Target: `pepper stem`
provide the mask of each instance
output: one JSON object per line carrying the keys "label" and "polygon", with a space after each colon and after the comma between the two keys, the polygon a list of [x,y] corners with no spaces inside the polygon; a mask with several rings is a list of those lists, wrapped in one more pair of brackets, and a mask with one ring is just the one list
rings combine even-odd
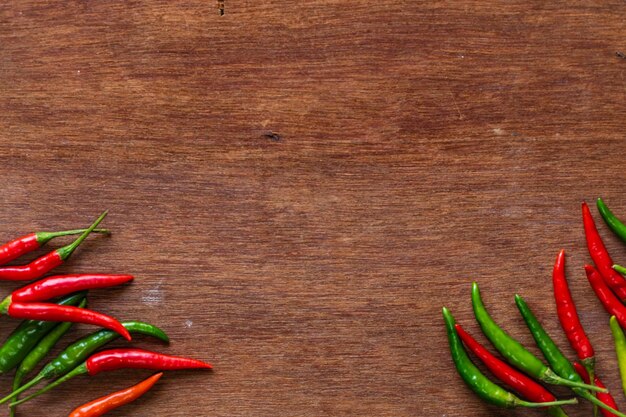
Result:
{"label": "pepper stem", "polygon": [[[10,404],[11,407],[14,407],[30,400],[44,393],[73,378],[80,375],[88,373],[88,371],[85,362],[74,369],[64,376],[58,379],[57,380],[31,395]],[[14,396],[15,392],[11,394]],[[19,395],[19,391],[18,393],[15,395]]]}
{"label": "pepper stem", "polygon": [[[51,232],[35,232],[36,239],[40,246],[44,245],[54,238],[73,235],[83,234],[87,229],[74,229],[72,230],[61,231]],[[98,228],[93,230],[92,233],[110,234],[111,232],[107,229],[102,229]]]}
{"label": "pepper stem", "polygon": [[0,404],[4,403],[17,396],[27,390],[43,381],[45,378],[44,374],[39,374],[29,382],[23,385],[18,389],[15,390],[5,397],[0,400]]}
{"label": "pepper stem", "polygon": [[591,402],[595,405],[608,411],[619,417],[626,417],[626,414],[624,414],[607,405],[603,402],[598,399],[593,395],[587,391],[582,390],[578,389],[574,389],[574,392],[579,396]]}
{"label": "pepper stem", "polygon": [[623,275],[626,275],[626,267],[616,264],[615,263],[612,267],[614,270]]}
{"label": "pepper stem", "polygon": [[524,400],[515,401],[515,405],[533,408],[546,407],[565,405],[574,404],[578,404],[578,400],[575,398],[565,400],[560,400],[549,402],[538,403],[523,401]]}
{"label": "pepper stem", "polygon": [[567,386],[573,388],[581,388],[587,390],[599,392],[604,393],[609,393],[608,389],[599,387],[592,385],[579,382],[572,381],[561,377],[553,373],[547,375],[544,381],[551,384]]}
{"label": "pepper stem", "polygon": [[98,225],[106,216],[108,213],[107,209],[89,228],[85,230],[81,236],[72,243],[56,250],[59,256],[63,261],[67,260],[76,249],[87,237]]}

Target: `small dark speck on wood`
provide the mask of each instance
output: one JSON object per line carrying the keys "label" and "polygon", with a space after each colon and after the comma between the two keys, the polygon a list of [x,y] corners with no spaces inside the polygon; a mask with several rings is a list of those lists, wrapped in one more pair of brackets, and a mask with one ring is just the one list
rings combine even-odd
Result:
{"label": "small dark speck on wood", "polygon": [[225,12],[225,0],[218,0],[218,11],[220,16],[224,16]]}
{"label": "small dark speck on wood", "polygon": [[626,59],[626,54],[624,52],[618,51],[617,50],[616,54],[619,58]]}
{"label": "small dark speck on wood", "polygon": [[271,131],[264,133],[262,136],[274,142],[280,142],[282,139],[282,137],[277,133]]}

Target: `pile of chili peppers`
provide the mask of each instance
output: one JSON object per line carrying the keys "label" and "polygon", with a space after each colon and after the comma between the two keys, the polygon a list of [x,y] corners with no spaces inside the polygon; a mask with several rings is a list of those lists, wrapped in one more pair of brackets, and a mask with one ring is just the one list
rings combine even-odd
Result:
{"label": "pile of chili peppers", "polygon": [[[24,319],[0,346],[0,374],[15,370],[12,392],[0,400],[0,404],[8,403],[11,417],[16,415],[18,405],[30,400],[79,375],[94,376],[101,372],[132,368],[154,370],[160,372],[137,384],[97,399],[75,409],[70,413],[70,417],[88,417],[101,416],[109,411],[135,400],[149,390],[163,375],[163,371],[187,369],[212,369],[211,365],[202,361],[134,348],[98,350],[120,336],[130,342],[133,334],[143,334],[169,344],[169,338],[161,329],[151,324],[138,321],[121,322],[110,316],[87,308],[87,291],[126,284],[133,280],[133,276],[122,274],[82,274],[43,276],[65,262],[91,233],[110,233],[105,229],[96,229],[108,213],[104,212],[89,228],[56,232],[42,232],[32,233],[0,246],[0,280],[21,281],[36,281],[15,290],[0,303],[0,313],[13,318]],[[72,343],[43,367],[28,382],[24,382],[75,323],[84,323],[102,328]],[[12,261],[43,246],[54,239],[72,235],[79,235],[75,241],[36,259],[26,265],[6,266]],[[45,387],[19,400],[19,395],[46,380],[50,382]]]}
{"label": "pile of chili peppers", "polygon": [[[565,273],[565,250],[558,252],[553,269],[552,280],[558,319],[570,345],[578,358],[578,362],[572,363],[563,353],[543,327],[526,302],[519,294],[514,297],[516,305],[545,361],[534,355],[493,320],[485,306],[477,282],[472,284],[471,300],[475,317],[484,335],[499,353],[498,357],[477,341],[457,322],[447,308],[442,309],[453,361],[460,376],[475,393],[489,403],[503,407],[535,407],[544,408],[550,416],[564,417],[568,416],[561,406],[577,403],[577,397],[591,402],[594,406],[594,416],[600,411],[604,417],[626,417],[618,408],[616,402],[595,371],[596,358],[593,347],[582,326],[570,291]],[[623,390],[626,395],[626,299],[626,268],[614,263],[599,233],[588,205],[582,202],[582,214],[586,243],[593,265],[585,265],[584,269],[588,282],[610,317],[608,324],[613,336]],[[597,199],[598,212],[608,227],[626,244],[626,225],[615,216],[602,200]],[[558,400],[544,385],[560,385],[570,388],[575,398]],[[504,388],[494,383],[476,367],[470,358],[469,353],[481,361],[494,377],[509,388]]]}

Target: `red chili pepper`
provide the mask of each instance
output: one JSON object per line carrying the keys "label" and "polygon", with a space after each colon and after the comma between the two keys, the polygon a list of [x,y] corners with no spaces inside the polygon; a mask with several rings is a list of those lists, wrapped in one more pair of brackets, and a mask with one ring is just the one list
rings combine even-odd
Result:
{"label": "red chili pepper", "polygon": [[16,290],[12,293],[10,297],[12,301],[27,302],[41,301],[46,300],[76,292],[85,290],[110,287],[120,285],[133,280],[133,276],[128,275],[88,274],[76,274],[72,275],[62,275],[45,278]]}
{"label": "red chili pepper", "polygon": [[610,315],[614,315],[622,327],[626,329],[626,307],[611,290],[602,278],[599,272],[592,265],[585,265],[585,269],[588,280],[592,288],[603,305],[605,309]]}
{"label": "red chili pepper", "polygon": [[624,301],[626,300],[626,279],[613,269],[613,262],[599,234],[589,208],[584,201],[582,205],[583,222],[588,250],[593,261],[600,273],[602,277],[619,298]]}
{"label": "red chili pepper", "polygon": [[152,388],[157,381],[163,376],[162,372],[154,375],[136,385],[99,398],[77,408],[70,413],[69,417],[98,417],[103,415],[112,410],[127,404],[140,397]]}
{"label": "red chili pepper", "polygon": [[86,374],[93,376],[101,372],[111,371],[121,369],[140,369],[163,370],[202,369],[212,369],[212,365],[201,361],[180,357],[162,354],[140,349],[113,349],[96,353],[80,365],[62,377],[33,394],[21,400],[11,404],[11,406],[16,406],[28,401],[77,376]]}
{"label": "red chili pepper", "polygon": [[[604,393],[598,392],[596,395],[599,400],[610,407],[618,411],[619,411],[616,403],[614,399],[610,393]],[[574,363],[574,366],[577,372],[583,379],[585,383],[590,384],[590,378],[588,373],[584,366],[579,363]],[[600,410],[604,417],[618,417],[612,413],[607,410],[600,408]],[[594,378],[594,385],[603,388],[607,388],[596,375]]]}
{"label": "red chili pepper", "polygon": [[517,391],[524,397],[529,400],[535,402],[551,402],[556,400],[556,397],[541,385],[496,357],[480,344],[458,324],[454,324],[459,336],[463,342],[486,366],[494,375],[506,384]]}
{"label": "red chili pepper", "polygon": [[47,254],[35,260],[29,264],[20,266],[12,266],[0,268],[0,280],[30,280],[37,279],[66,261],[77,248],[107,215],[107,210],[80,236],[80,237],[71,244],[58,249]]}
{"label": "red chili pepper", "polygon": [[572,347],[576,352],[578,357],[585,366],[591,375],[593,375],[595,364],[595,357],[594,350],[582,326],[572,297],[570,292],[565,274],[565,251],[561,250],[557,256],[553,270],[553,281],[554,293],[559,321]]}
{"label": "red chili pepper", "polygon": [[[76,230],[72,230],[53,232],[35,232],[13,240],[5,244],[0,246],[0,265],[3,265],[25,254],[35,250],[46,244],[51,240],[58,237],[85,233],[85,229],[78,229]],[[93,233],[109,233],[109,231],[105,229],[95,229]]]}
{"label": "red chili pepper", "polygon": [[131,336],[124,326],[117,320],[107,315],[90,310],[71,306],[66,306],[49,303],[25,303],[12,301],[8,306],[2,305],[2,309],[11,317],[15,318],[45,321],[82,323],[100,326],[109,329],[118,333],[126,339],[131,341]]}

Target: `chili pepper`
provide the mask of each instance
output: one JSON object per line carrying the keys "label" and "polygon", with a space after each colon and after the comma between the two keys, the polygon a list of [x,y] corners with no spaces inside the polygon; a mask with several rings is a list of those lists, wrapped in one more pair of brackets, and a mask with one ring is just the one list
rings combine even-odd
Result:
{"label": "chili pepper", "polygon": [[[50,321],[28,320],[21,323],[11,334],[0,348],[0,373],[4,373],[16,368],[28,353],[50,330],[58,324]],[[68,296],[63,299],[59,302],[59,306],[70,306],[79,304],[85,297],[86,293],[82,292]]]}
{"label": "chili pepper", "polygon": [[618,322],[624,327],[626,327],[626,307],[620,301],[607,285],[600,275],[600,274],[592,265],[585,265],[585,273],[592,288],[608,313],[615,316]]}
{"label": "chili pepper", "polygon": [[71,306],[62,306],[50,303],[23,303],[14,301],[9,304],[8,309],[5,305],[0,305],[0,311],[6,312],[11,317],[16,318],[60,322],[69,322],[89,324],[100,326],[118,332],[127,340],[131,340],[131,337],[127,330],[115,319],[107,315],[94,311]]}
{"label": "chili pepper", "polygon": [[81,406],[77,408],[70,413],[69,417],[98,417],[103,415],[112,410],[129,403],[140,397],[152,388],[164,373],[160,372],[133,386],[125,389],[102,397]]}
{"label": "chili pepper", "polygon": [[[573,365],[562,353],[544,329],[523,299],[519,295],[515,295],[515,300],[519,310],[523,317],[536,343],[551,366],[559,376],[574,382],[584,384],[584,382],[580,376],[576,371]],[[626,417],[625,415],[616,410],[599,400],[587,390],[579,387],[572,387],[575,394],[591,402],[599,407],[611,412],[621,417]],[[593,386],[593,391],[597,391],[607,393],[608,390]],[[588,387],[592,385],[585,385]]]}
{"label": "chili pepper", "polygon": [[473,364],[467,354],[455,329],[455,319],[447,308],[443,307],[443,312],[451,354],[456,368],[461,377],[470,388],[482,399],[492,404],[502,407],[511,408],[519,406],[534,407],[545,407],[565,404],[561,402],[551,402],[533,403],[522,400],[510,392],[505,390],[492,382]]}
{"label": "chili pepper", "polygon": [[[15,396],[40,383],[46,379],[52,379],[60,377],[66,374],[82,363],[94,352],[103,346],[119,337],[118,333],[108,330],[100,330],[78,340],[66,348],[54,359],[43,368],[32,380],[25,384],[18,390],[13,392],[6,397],[0,400],[0,405]],[[125,328],[131,333],[142,334],[154,337],[167,343],[169,342],[168,336],[159,328],[147,323],[132,321],[122,323]]]}
{"label": "chili pepper", "polygon": [[455,329],[458,335],[468,349],[477,356],[496,377],[515,390],[528,400],[535,402],[546,402],[555,401],[556,397],[541,385],[493,355],[484,347],[479,343],[457,323]]}
{"label": "chili pepper", "polygon": [[[0,265],[3,265],[25,254],[35,250],[49,242],[51,240],[58,237],[85,233],[86,229],[78,229],[76,230],[72,230],[53,232],[35,232],[13,240],[5,244],[0,246]],[[110,232],[105,229],[94,229],[92,233],[100,233],[109,234]]]}
{"label": "chili pepper", "polygon": [[120,285],[134,279],[131,275],[84,274],[75,274],[73,275],[64,275],[48,277],[16,290],[8,297],[13,301],[26,302],[42,301],[74,292],[91,289],[104,288]]}
{"label": "chili pepper", "polygon": [[576,352],[583,365],[585,366],[592,378],[594,374],[595,360],[595,356],[593,348],[580,322],[574,302],[570,292],[565,274],[565,253],[562,249],[557,256],[553,271],[553,285],[558,317],[562,327],[572,347]]}
{"label": "chili pepper", "polygon": [[472,302],[475,316],[484,334],[501,354],[512,364],[529,375],[549,384],[562,385],[573,387],[579,387],[589,389],[597,389],[597,387],[593,387],[580,382],[572,381],[564,378],[556,374],[553,370],[549,368],[539,359],[527,350],[516,340],[498,326],[488,313],[483,304],[478,286],[474,281],[472,288]]}
{"label": "chili pepper", "polygon": [[609,286],[621,300],[626,300],[626,280],[612,268],[613,262],[598,232],[589,208],[584,201],[582,205],[583,221],[587,245],[590,255],[602,277]]}
{"label": "chili pepper", "polygon": [[610,326],[613,336],[615,344],[615,349],[619,367],[623,390],[626,394],[626,337],[616,318],[616,316],[612,316],[610,320]]}
{"label": "chili pepper", "polygon": [[[140,349],[112,349],[94,354],[88,359],[80,365],[62,377],[33,394],[18,401],[13,405],[19,405],[32,399],[79,375],[85,375],[94,376],[102,372],[112,371],[122,369],[178,370],[187,369],[212,369],[212,365],[198,360],[162,354]],[[538,407],[568,404],[574,404],[573,400],[566,400],[548,403],[540,403],[534,406]]]}
{"label": "chili pepper", "polygon": [[66,261],[76,249],[107,215],[108,211],[105,211],[79,238],[72,243],[49,253],[41,257],[26,265],[18,266],[10,266],[0,268],[0,280],[30,280],[37,279]]}
{"label": "chili pepper", "polygon": [[[613,409],[618,410],[617,404],[614,399],[610,393],[598,393],[597,396],[598,399]],[[590,377],[585,367],[579,363],[574,363],[574,367],[583,379],[585,383],[590,383]],[[606,410],[602,409],[600,410],[604,417],[616,417],[616,415]],[[594,378],[594,385],[601,387],[606,387],[596,375]]]}
{"label": "chili pepper", "polygon": [[[57,325],[47,334],[42,338],[39,342],[26,356],[22,361],[15,374],[13,384],[13,390],[17,390],[21,386],[24,376],[31,372],[45,356],[56,344],[60,339],[64,335],[69,331],[73,324],[70,322],[64,322]],[[87,304],[87,300],[85,297],[78,306],[80,308],[85,308]],[[14,416],[15,408],[10,408],[10,416]]]}
{"label": "chili pepper", "polygon": [[609,227],[622,241],[626,242],[626,227],[609,209],[605,204],[601,198],[597,198],[597,207],[601,215],[605,222]]}

